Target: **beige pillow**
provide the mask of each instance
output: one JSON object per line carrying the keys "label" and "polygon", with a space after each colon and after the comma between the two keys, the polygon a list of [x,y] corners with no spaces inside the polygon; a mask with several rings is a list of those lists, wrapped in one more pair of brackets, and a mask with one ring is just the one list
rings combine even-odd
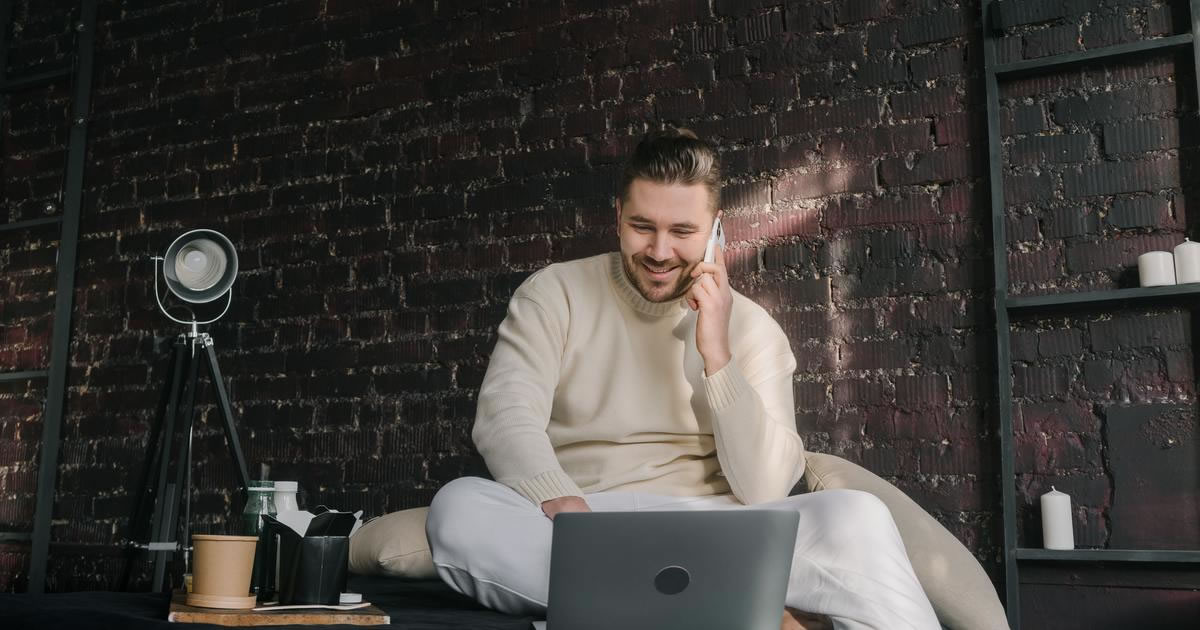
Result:
{"label": "beige pillow", "polygon": [[864,468],[836,456],[817,453],[807,453],[804,477],[811,492],[827,489],[850,489],[864,491],[874,495],[887,505],[897,525],[915,572],[942,625],[951,630],[1008,630],[1006,616],[994,586],[976,559],[959,540],[898,488]]}
{"label": "beige pillow", "polygon": [[412,578],[436,578],[425,530],[428,507],[420,507],[383,515],[367,522],[350,538],[349,565],[350,571],[357,574]]}

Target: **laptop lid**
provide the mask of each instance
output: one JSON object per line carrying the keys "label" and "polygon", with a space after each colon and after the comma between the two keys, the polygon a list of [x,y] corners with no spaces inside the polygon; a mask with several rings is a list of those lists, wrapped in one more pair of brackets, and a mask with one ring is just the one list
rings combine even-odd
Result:
{"label": "laptop lid", "polygon": [[676,629],[701,630],[777,630],[781,623],[799,516],[794,510],[733,509],[710,511],[674,511],[559,513],[554,520],[547,625],[548,630],[671,630]]}

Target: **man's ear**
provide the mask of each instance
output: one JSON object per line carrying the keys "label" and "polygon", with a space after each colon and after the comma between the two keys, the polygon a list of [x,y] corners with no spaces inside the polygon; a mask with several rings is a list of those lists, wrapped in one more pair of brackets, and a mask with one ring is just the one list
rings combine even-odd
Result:
{"label": "man's ear", "polygon": [[620,223],[622,211],[622,201],[619,195],[618,197],[617,195],[615,203],[617,222]]}

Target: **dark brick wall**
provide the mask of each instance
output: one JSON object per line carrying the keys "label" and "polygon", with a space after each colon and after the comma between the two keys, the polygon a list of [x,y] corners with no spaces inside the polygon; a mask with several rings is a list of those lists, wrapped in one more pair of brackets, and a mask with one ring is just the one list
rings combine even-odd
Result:
{"label": "dark brick wall", "polygon": [[[798,424],[811,449],[844,455],[897,483],[965,542],[995,576],[999,576],[999,507],[986,153],[979,3],[930,0],[800,2],[677,0],[654,3],[546,0],[499,3],[438,1],[125,2],[102,9],[68,401],[54,539],[103,547],[121,538],[166,373],[166,350],[176,329],[153,308],[150,262],[182,230],[210,226],[232,237],[243,262],[231,314],[212,328],[252,464],[270,463],[277,478],[299,479],[309,500],[378,513],[426,504],[441,483],[483,470],[468,440],[476,391],[508,298],[524,276],[546,264],[614,249],[612,194],[622,158],[649,124],[683,123],[720,144],[728,175],[725,195],[733,284],[768,308],[789,333],[800,365],[795,386]],[[1004,101],[1012,290],[1022,294],[1118,285],[1138,252],[1174,243],[1185,229],[1182,187],[1195,109],[1191,61],[1163,55],[1006,85]],[[1137,313],[1021,321],[1014,347],[1022,501],[1028,503],[1052,480],[1077,496],[1087,545],[1110,541],[1113,471],[1097,411],[1112,403],[1186,402],[1194,395],[1188,314],[1168,309],[1144,319]],[[1178,32],[1186,23],[1161,2],[1107,0],[1051,16],[1035,1],[1008,2],[1006,60]],[[61,179],[65,88],[47,88],[13,98],[5,123],[4,209],[10,221],[42,216]],[[48,229],[1,245],[0,369],[34,368],[47,360],[55,231]],[[22,526],[32,519],[41,390],[21,384],[0,389],[0,523]],[[210,398],[203,398],[196,499],[201,527],[221,530],[230,514],[232,482]],[[36,66],[68,49],[70,1],[19,8],[14,70]],[[117,561],[98,552],[70,550],[52,554],[54,589],[111,588]],[[20,546],[0,547],[0,588],[23,588],[26,559]],[[1023,514],[1022,536],[1037,544],[1036,514]],[[1160,322],[1169,337],[1147,337],[1146,321]]]}

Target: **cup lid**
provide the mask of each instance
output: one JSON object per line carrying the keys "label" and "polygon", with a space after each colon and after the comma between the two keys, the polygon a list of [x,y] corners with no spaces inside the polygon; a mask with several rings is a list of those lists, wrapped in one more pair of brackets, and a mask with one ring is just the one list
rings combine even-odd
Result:
{"label": "cup lid", "polygon": [[298,491],[298,481],[275,481],[274,484],[274,489],[277,491]]}

